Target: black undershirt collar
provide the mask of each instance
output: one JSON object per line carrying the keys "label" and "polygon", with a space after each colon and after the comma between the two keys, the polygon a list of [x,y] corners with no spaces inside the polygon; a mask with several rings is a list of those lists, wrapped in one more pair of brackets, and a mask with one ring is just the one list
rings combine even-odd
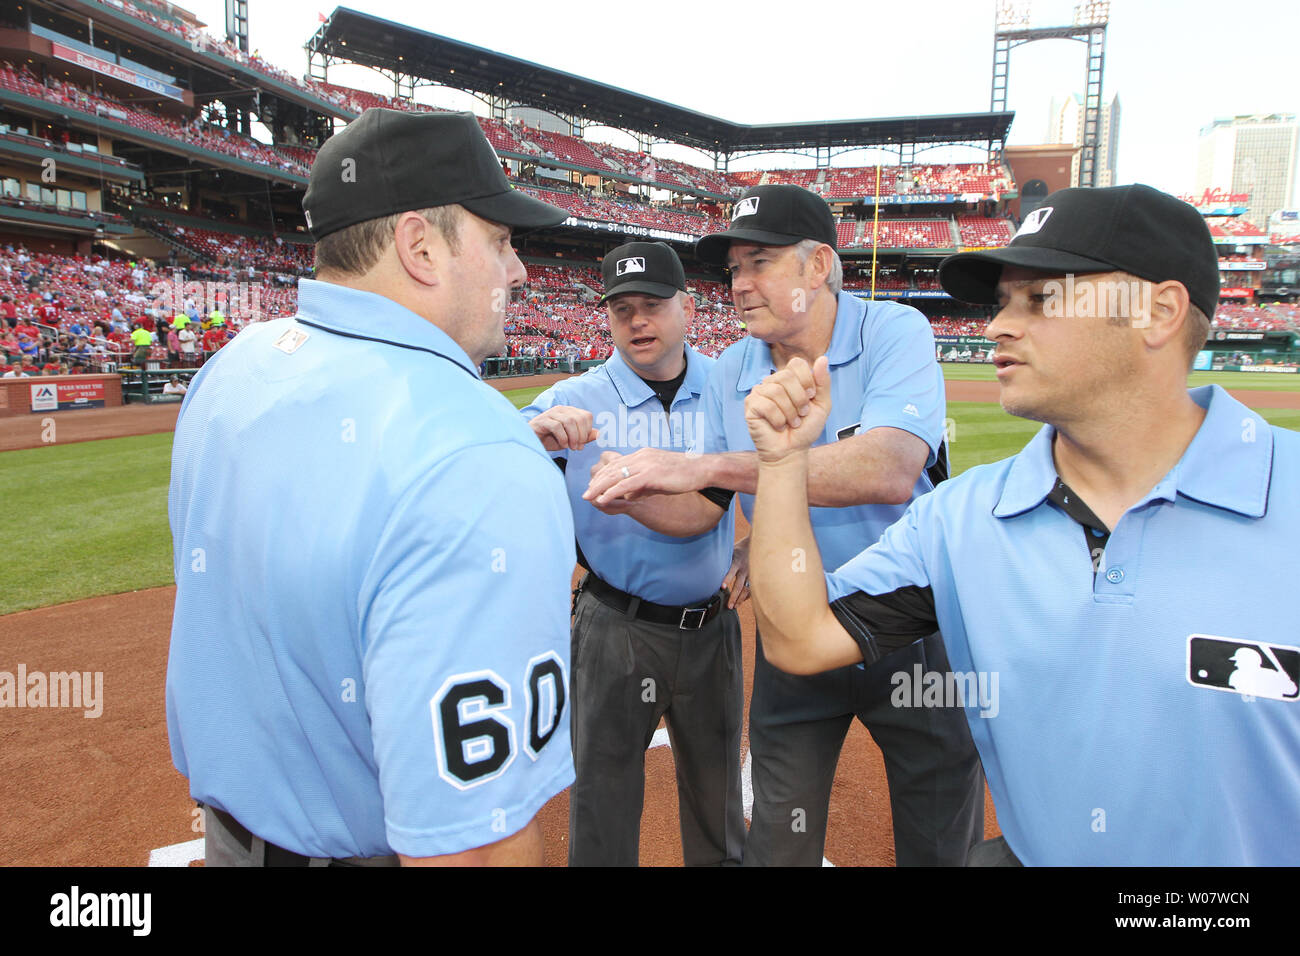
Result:
{"label": "black undershirt collar", "polygon": [[672,379],[664,381],[653,380],[637,375],[641,380],[653,390],[663,406],[665,413],[670,413],[672,404],[686,376],[686,368],[685,363],[681,372]]}
{"label": "black undershirt collar", "polygon": [[1058,475],[1054,487],[1048,495],[1048,500],[1056,504],[1071,518],[1081,525],[1089,554],[1093,559],[1094,576],[1100,565],[1100,558],[1106,547],[1111,533],[1104,523],[1091,509]]}

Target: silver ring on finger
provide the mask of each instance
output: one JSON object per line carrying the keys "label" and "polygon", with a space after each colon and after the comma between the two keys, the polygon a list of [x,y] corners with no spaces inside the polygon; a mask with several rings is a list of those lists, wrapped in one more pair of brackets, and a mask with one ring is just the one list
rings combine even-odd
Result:
{"label": "silver ring on finger", "polygon": [[622,466],[621,473],[623,478],[630,478],[630,472],[628,466]]}

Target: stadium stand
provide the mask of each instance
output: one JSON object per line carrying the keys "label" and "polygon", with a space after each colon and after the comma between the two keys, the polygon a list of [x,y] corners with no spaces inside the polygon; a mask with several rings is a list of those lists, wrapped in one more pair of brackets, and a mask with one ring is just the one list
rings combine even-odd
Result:
{"label": "stadium stand", "polygon": [[1014,231],[1008,219],[967,216],[958,216],[956,220],[963,246],[984,247],[1004,247],[1010,240]]}
{"label": "stadium stand", "polygon": [[110,119],[156,135],[183,142],[192,147],[289,172],[306,178],[310,166],[271,147],[222,127],[213,126],[196,117],[192,122],[183,124],[116,99],[105,93],[94,93],[72,83],[52,78],[42,84],[25,64],[16,67],[7,60],[0,64],[0,87],[44,100],[98,119]]}
{"label": "stadium stand", "polygon": [[166,235],[175,242],[189,249],[202,259],[228,269],[253,268],[258,271],[297,276],[310,276],[313,262],[312,246],[296,243],[286,243],[281,239],[257,238],[193,226],[186,227],[162,219],[142,218],[140,222],[155,231]]}
{"label": "stadium stand", "polygon": [[[946,220],[883,220],[879,221],[879,230],[875,243],[878,248],[950,248],[955,246],[950,222]],[[862,244],[869,248],[873,239],[873,223],[866,223],[863,230]]]}
{"label": "stadium stand", "polygon": [[1255,240],[1262,242],[1268,239],[1264,232],[1243,218],[1232,217],[1234,218],[1218,218],[1206,220],[1212,236],[1220,238],[1237,237]]}

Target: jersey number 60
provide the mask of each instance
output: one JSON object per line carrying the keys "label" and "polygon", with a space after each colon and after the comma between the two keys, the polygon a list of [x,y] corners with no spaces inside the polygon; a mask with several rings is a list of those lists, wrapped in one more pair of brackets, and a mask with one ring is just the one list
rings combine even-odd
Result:
{"label": "jersey number 60", "polygon": [[[440,776],[457,789],[465,790],[496,778],[506,771],[516,756],[516,726],[511,717],[511,686],[493,670],[483,670],[449,677],[430,701]],[[536,761],[559,727],[566,702],[566,678],[562,659],[552,651],[529,660],[523,681],[527,704],[527,736],[524,749],[530,759]]]}

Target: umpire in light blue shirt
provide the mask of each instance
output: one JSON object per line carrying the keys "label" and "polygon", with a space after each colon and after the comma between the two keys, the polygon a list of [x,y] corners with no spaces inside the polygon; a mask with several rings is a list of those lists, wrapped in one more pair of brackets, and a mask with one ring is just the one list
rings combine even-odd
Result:
{"label": "umpire in light blue shirt", "polygon": [[587,571],[575,599],[572,638],[575,783],[570,794],[570,865],[636,865],[644,787],[644,756],[661,718],[666,719],[677,772],[683,854],[687,865],[739,864],[744,840],[739,754],[743,704],[740,628],[734,606],[746,591],[747,573],[732,561],[734,534],[729,491],[705,490],[725,516],[710,530],[682,538],[650,530],[635,519],[641,503],[619,503],[600,509],[583,499],[591,473],[607,460],[647,446],[692,453],[699,439],[701,394],[714,361],[684,344],[685,330],[695,311],[678,255],[665,243],[633,242],[614,249],[603,259],[604,297],[616,351],[603,365],[544,391],[523,413],[564,472],[577,535],[579,560]]}
{"label": "umpire in light blue shirt", "polygon": [[536,813],[573,780],[568,721],[568,583],[574,559],[572,521],[559,476],[534,435],[503,396],[478,378],[476,366],[504,345],[505,305],[526,274],[511,245],[511,228],[556,225],[566,214],[511,190],[485,137],[470,113],[411,114],[374,108],[325,143],[316,160],[303,206],[316,241],[317,279],[300,281],[298,315],[250,326],[203,368],[186,397],[176,430],[169,500],[177,593],[166,686],[167,721],[173,759],[206,813],[206,854],[209,865],[385,865],[422,862],[541,863],[543,853]]}
{"label": "umpire in light blue shirt", "polygon": [[[790,364],[751,392],[746,418],[762,464],[752,537],[756,611],[771,663],[796,674],[878,659],[885,644],[939,626],[959,681],[918,689],[919,673],[896,672],[899,708],[923,707],[932,690],[961,704],[982,758],[1003,836],[975,847],[969,863],[994,865],[1295,866],[1300,857],[1300,653],[1288,600],[1295,587],[1294,549],[1300,533],[1300,434],[1269,424],[1218,386],[1187,389],[1187,375],[1205,341],[1219,296],[1218,258],[1210,232],[1195,208],[1148,186],[1058,190],[1028,216],[1007,248],[952,256],[939,268],[942,285],[953,297],[998,307],[988,327],[1004,410],[1045,424],[1018,456],[970,469],[917,500],[875,545],[824,576],[808,526],[806,440],[835,401],[825,359]],[[810,548],[809,574],[792,575],[776,549]]]}
{"label": "umpire in light blue shirt", "polygon": [[[607,463],[593,478],[585,497],[602,505],[629,498],[637,502],[636,518],[659,530],[699,532],[718,520],[720,509],[703,495],[684,493],[711,486],[735,489],[748,515],[757,486],[758,464],[743,412],[746,396],[771,372],[800,356],[827,355],[835,372],[835,412],[815,434],[808,492],[813,499],[812,528],[830,567],[853,556],[903,513],[909,501],[930,491],[946,471],[943,383],[928,322],[917,310],[895,303],[863,301],[841,290],[842,268],[835,246],[837,229],[824,200],[797,185],[754,186],[733,207],[731,229],[700,239],[696,256],[729,267],[733,302],[751,334],[724,351],[711,372],[702,401],[706,428],[699,455],[693,457],[647,449]],[[821,866],[835,768],[849,727],[856,718],[867,726],[883,754],[889,781],[896,859],[900,866],[962,863],[983,830],[983,788],[978,759],[960,708],[901,710],[890,705],[893,667],[948,670],[942,641],[934,629],[892,642],[889,663],[876,667],[847,667],[811,678],[790,676],[772,667],[765,657],[765,631],[759,628],[749,730],[754,799],[743,864]],[[783,549],[785,565],[801,570],[808,550]]]}

